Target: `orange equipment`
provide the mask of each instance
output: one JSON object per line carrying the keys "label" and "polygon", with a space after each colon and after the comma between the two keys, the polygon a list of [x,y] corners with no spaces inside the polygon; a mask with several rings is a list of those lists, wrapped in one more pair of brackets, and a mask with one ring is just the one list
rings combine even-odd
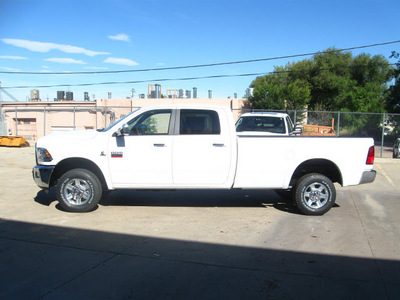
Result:
{"label": "orange equipment", "polygon": [[29,147],[30,145],[23,136],[0,136],[0,146],[15,147]]}

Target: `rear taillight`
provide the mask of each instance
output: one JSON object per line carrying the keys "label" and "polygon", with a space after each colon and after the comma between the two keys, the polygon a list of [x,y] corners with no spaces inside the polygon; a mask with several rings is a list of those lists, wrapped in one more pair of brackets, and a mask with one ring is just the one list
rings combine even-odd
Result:
{"label": "rear taillight", "polygon": [[374,146],[372,146],[369,148],[366,164],[369,165],[373,165],[375,156],[375,151]]}

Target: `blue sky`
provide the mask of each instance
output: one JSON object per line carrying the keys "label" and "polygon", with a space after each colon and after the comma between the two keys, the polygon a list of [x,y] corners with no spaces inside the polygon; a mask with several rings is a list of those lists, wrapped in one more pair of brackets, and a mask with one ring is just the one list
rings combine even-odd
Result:
{"label": "blue sky", "polygon": [[[265,1],[213,0],[190,1],[178,0],[67,0],[0,0],[0,71],[23,71],[40,73],[36,75],[0,74],[2,87],[55,85],[66,84],[71,87],[39,88],[42,101],[55,98],[57,90],[72,90],[75,100],[83,100],[83,92],[87,91],[91,97],[106,98],[109,91],[114,98],[124,98],[131,95],[132,87],[137,93],[147,93],[147,83],[157,83],[154,79],[196,77],[225,74],[266,73],[273,71],[274,64],[278,66],[305,58],[284,59],[262,62],[180,70],[170,70],[115,74],[65,75],[47,74],[53,72],[77,72],[149,69],[255,59],[322,51],[330,47],[343,48],[400,40],[398,21],[400,1],[372,0],[303,1],[295,0]],[[161,82],[163,94],[168,89],[187,89],[198,88],[199,97],[207,98],[207,90],[213,90],[213,98],[225,98],[237,94],[242,97],[255,76],[212,79]],[[364,52],[383,55],[388,58],[393,50],[400,52],[400,43],[352,51],[354,55]],[[21,101],[26,101],[31,88],[9,88],[8,92]],[[144,83],[130,84],[98,85],[79,87],[74,84],[110,82],[149,81]],[[3,101],[12,101],[3,94]]]}

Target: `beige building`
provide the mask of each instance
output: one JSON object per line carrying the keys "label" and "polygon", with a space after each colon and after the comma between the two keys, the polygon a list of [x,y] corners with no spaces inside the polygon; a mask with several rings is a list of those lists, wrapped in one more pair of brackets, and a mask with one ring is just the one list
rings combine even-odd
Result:
{"label": "beige building", "polygon": [[126,115],[137,108],[144,106],[166,104],[195,104],[214,105],[230,107],[236,120],[247,105],[247,99],[192,99],[170,98],[163,98],[159,99],[97,99],[94,101],[85,101],[81,102],[75,101],[33,102],[2,102],[2,109],[7,135],[22,136],[34,140],[38,138],[54,132],[88,129],[97,129],[106,127],[115,121]]}

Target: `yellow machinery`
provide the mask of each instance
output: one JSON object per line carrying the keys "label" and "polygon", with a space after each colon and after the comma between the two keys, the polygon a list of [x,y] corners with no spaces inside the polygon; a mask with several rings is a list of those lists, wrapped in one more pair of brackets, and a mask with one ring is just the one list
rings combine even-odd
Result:
{"label": "yellow machinery", "polygon": [[26,140],[26,139],[21,136],[0,136],[0,146],[15,147],[29,147],[30,145]]}

